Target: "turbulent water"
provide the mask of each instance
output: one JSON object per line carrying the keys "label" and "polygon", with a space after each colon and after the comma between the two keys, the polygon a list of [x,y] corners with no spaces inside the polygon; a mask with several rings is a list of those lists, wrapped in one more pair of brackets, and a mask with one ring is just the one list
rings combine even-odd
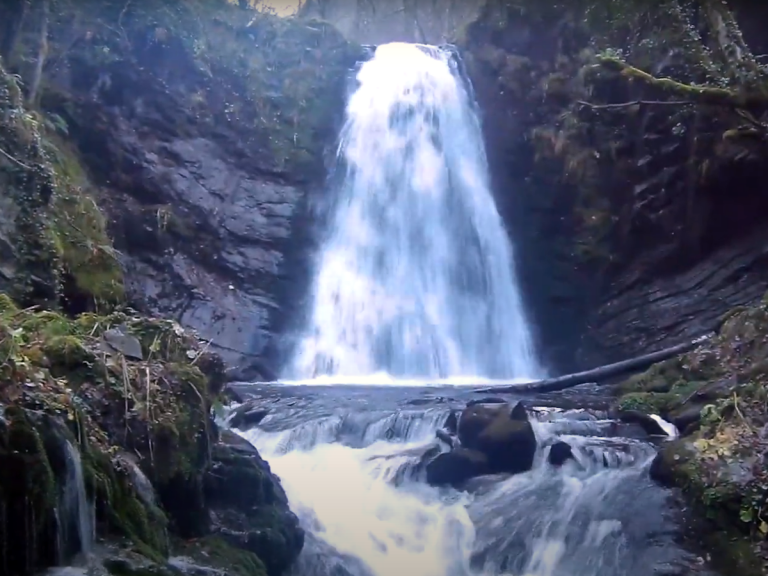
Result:
{"label": "turbulent water", "polygon": [[[595,411],[539,409],[531,413],[539,447],[532,471],[520,475],[477,478],[463,491],[426,485],[424,459],[448,448],[435,435],[453,409],[460,408],[472,394],[465,386],[439,387],[437,380],[459,383],[540,376],[516,282],[511,247],[489,190],[484,150],[472,102],[453,55],[433,47],[395,44],[380,46],[358,72],[359,85],[349,101],[339,156],[346,175],[334,194],[334,219],[320,255],[309,326],[286,375],[294,381],[250,388],[270,412],[258,428],[242,434],[260,450],[280,479],[308,537],[292,576],[671,576],[696,560],[675,544],[676,524],[670,515],[669,494],[649,481],[648,468],[656,448]],[[546,462],[550,445],[558,439],[569,442],[576,458],[557,469]],[[552,405],[552,399],[528,399],[532,406]]]}
{"label": "turbulent water", "polygon": [[396,43],[379,46],[372,58],[360,66],[357,89],[349,99],[338,158],[345,177],[331,195],[335,207],[329,234],[320,253],[308,328],[285,377],[298,379],[329,375],[336,381],[385,374],[393,377],[431,379],[465,376],[496,378],[532,378],[540,375],[515,276],[511,246],[489,189],[487,166],[481,132],[465,82],[460,76],[455,55],[434,47]]}
{"label": "turbulent water", "polygon": [[[697,562],[675,542],[677,532],[668,493],[650,481],[647,468],[656,450],[635,429],[610,422],[599,411],[540,409],[531,412],[540,447],[533,470],[522,475],[479,478],[464,491],[432,488],[423,482],[423,454],[442,448],[434,435],[453,407],[463,405],[467,392],[454,388],[420,390],[414,387],[276,387],[257,390],[272,411],[256,430],[243,433],[269,461],[273,471],[280,476],[292,506],[308,533],[306,546],[292,576],[669,576],[686,573],[680,568]],[[565,440],[573,447],[576,459],[558,470],[547,463],[546,454],[554,440]]]}

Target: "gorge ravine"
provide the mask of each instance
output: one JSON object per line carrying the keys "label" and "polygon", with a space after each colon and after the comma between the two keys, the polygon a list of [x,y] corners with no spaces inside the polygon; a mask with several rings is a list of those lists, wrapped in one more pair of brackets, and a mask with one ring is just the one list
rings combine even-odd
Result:
{"label": "gorge ravine", "polygon": [[[652,482],[647,472],[656,453],[643,427],[620,424],[588,392],[574,398],[522,399],[530,412],[522,416],[532,431],[535,455],[510,477],[493,462],[471,474],[436,478],[434,462],[469,448],[461,428],[473,415],[461,410],[473,396],[468,385],[540,376],[515,280],[513,258],[488,188],[483,146],[466,83],[456,70],[456,54],[425,45],[382,44],[358,72],[359,87],[350,97],[338,155],[345,175],[332,196],[336,213],[320,253],[313,306],[304,337],[283,383],[237,386],[259,424],[240,433],[257,447],[280,479],[308,537],[294,572],[297,576],[393,576],[406,573],[421,576],[569,576],[677,574],[700,561],[676,542],[677,519],[668,506],[672,495]],[[435,437],[459,412],[458,438]],[[512,405],[491,398],[488,410],[511,410]],[[552,452],[569,446],[570,456],[556,462]],[[516,451],[517,435],[503,449]]]}

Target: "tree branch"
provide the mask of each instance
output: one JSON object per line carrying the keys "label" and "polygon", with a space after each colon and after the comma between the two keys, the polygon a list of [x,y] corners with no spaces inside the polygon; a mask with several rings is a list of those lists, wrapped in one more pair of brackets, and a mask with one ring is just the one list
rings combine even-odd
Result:
{"label": "tree branch", "polygon": [[647,85],[677,96],[685,98],[697,103],[740,108],[745,108],[757,105],[768,105],[768,95],[761,92],[740,91],[733,89],[705,86],[699,86],[687,84],[668,78],[658,78],[615,57],[603,56],[598,58],[598,65],[611,71],[616,72],[631,80],[637,80]]}
{"label": "tree branch", "polygon": [[543,380],[503,387],[490,387],[474,390],[477,393],[540,393],[564,390],[581,384],[602,382],[611,378],[647,369],[651,365],[690,351],[713,336],[710,332],[688,342],[633,358],[581,372]]}
{"label": "tree branch", "polygon": [[32,106],[36,103],[43,74],[43,70],[48,53],[49,9],[49,0],[41,0],[41,19],[37,58],[33,76],[30,84],[30,88],[28,96],[28,101]]}
{"label": "tree branch", "polygon": [[690,100],[658,101],[654,100],[639,100],[621,103],[603,104],[595,104],[580,100],[575,103],[597,110],[621,109],[636,106],[663,106],[667,105],[678,106],[693,104],[694,102]]}
{"label": "tree branch", "polygon": [[27,170],[33,170],[33,168],[22,162],[13,156],[11,155],[1,148],[0,149],[0,153],[5,157],[13,162],[19,166]]}

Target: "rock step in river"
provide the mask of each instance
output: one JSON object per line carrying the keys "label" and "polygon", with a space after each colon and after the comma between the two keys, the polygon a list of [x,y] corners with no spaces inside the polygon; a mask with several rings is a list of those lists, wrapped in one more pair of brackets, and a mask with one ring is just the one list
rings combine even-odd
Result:
{"label": "rock step in river", "polygon": [[230,415],[230,424],[259,449],[281,481],[308,536],[293,576],[504,576],[681,576],[691,574],[713,575],[702,556],[683,543],[682,516],[674,494],[651,481],[649,467],[666,432],[675,433],[666,424],[622,414],[623,421],[607,414],[603,394],[590,385],[565,393],[523,398],[479,398],[465,387],[240,385],[235,387],[245,402]]}

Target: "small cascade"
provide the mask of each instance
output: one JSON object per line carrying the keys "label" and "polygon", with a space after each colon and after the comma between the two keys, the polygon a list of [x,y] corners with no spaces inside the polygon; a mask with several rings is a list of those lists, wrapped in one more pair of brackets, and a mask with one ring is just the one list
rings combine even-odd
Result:
{"label": "small cascade", "polygon": [[[447,500],[437,497],[434,489],[420,482],[403,479],[403,470],[416,465],[433,443],[437,419],[425,418],[422,425],[403,426],[406,437],[395,438],[387,432],[399,418],[373,419],[355,438],[356,447],[322,440],[331,437],[315,433],[324,425],[274,433],[250,432],[245,434],[269,461],[272,470],[280,477],[295,511],[309,533],[300,564],[305,567],[299,576],[342,574],[353,576],[390,576],[411,573],[415,576],[439,576],[465,574],[472,546],[474,530],[467,511],[468,496],[457,494]],[[401,422],[413,421],[412,417],[405,417]],[[374,430],[380,437],[373,442]]]}
{"label": "small cascade", "polygon": [[[676,520],[671,517],[667,492],[651,482],[647,471],[656,451],[643,433],[596,411],[535,408],[528,413],[539,445],[533,468],[524,474],[484,476],[471,480],[463,491],[426,485],[423,463],[447,447],[434,436],[444,425],[454,406],[441,393],[429,392],[434,404],[407,398],[414,388],[375,387],[356,397],[340,386],[310,396],[315,412],[303,409],[301,391],[294,387],[294,398],[282,397],[258,427],[240,434],[256,446],[282,482],[291,504],[307,533],[305,547],[291,576],[599,576],[653,576],[680,562],[693,562],[692,556],[677,544]],[[569,444],[573,457],[557,468],[548,462],[549,449],[556,441]],[[398,405],[388,404],[399,394]]]}
{"label": "small cascade", "polygon": [[80,452],[71,442],[67,441],[64,444],[64,451],[66,467],[66,476],[62,485],[57,513],[59,528],[59,552],[61,563],[80,553],[87,558],[92,554],[95,537],[95,527],[94,508],[88,500],[86,491]]}
{"label": "small cascade", "polygon": [[141,469],[134,457],[127,453],[122,455],[120,459],[125,465],[129,473],[132,483],[143,503],[148,506],[157,506],[155,493],[154,489],[150,481]]}

